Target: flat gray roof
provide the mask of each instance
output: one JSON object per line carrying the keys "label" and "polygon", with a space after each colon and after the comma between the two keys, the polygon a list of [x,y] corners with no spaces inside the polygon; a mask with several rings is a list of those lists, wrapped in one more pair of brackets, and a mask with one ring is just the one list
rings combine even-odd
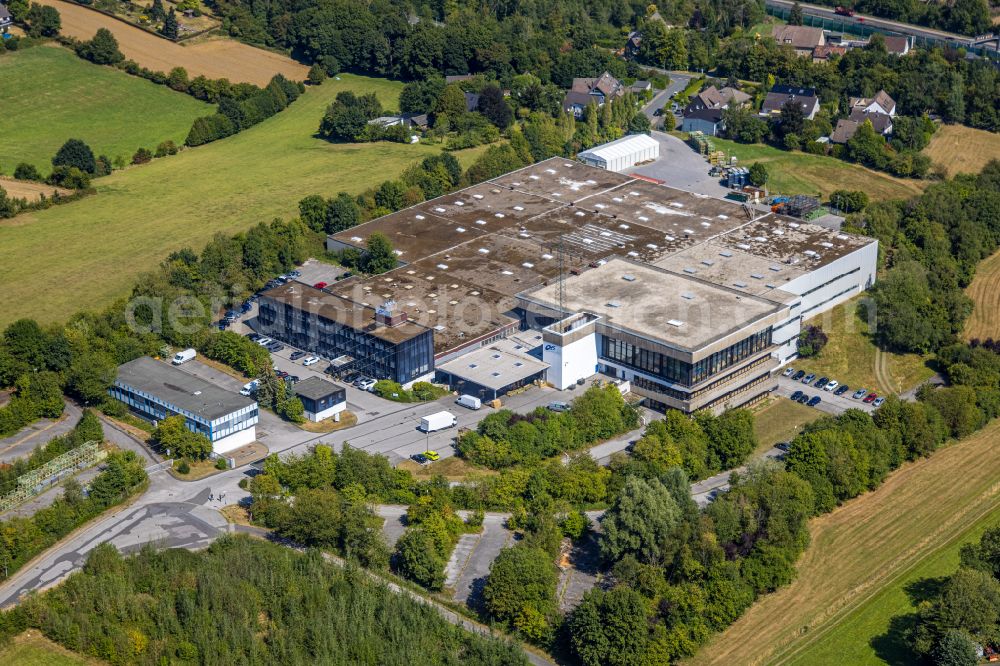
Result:
{"label": "flat gray roof", "polygon": [[166,363],[144,356],[119,366],[117,377],[118,382],[156,398],[172,406],[211,421],[215,420],[249,406],[256,405],[256,401],[215,385]]}
{"label": "flat gray roof", "polygon": [[312,376],[295,384],[294,389],[294,394],[313,400],[319,400],[337,392],[344,391],[344,389],[336,384],[316,376]]}
{"label": "flat gray roof", "polygon": [[503,339],[440,365],[435,369],[461,378],[465,380],[494,390],[498,390],[523,379],[539,373],[548,368],[548,364],[520,351],[516,347],[523,347],[517,340]]}
{"label": "flat gray roof", "polygon": [[[604,265],[564,280],[564,309],[575,312],[589,312],[601,316],[608,325],[630,331],[649,338],[661,340],[674,347],[691,350],[699,349],[785,307],[782,302],[720,286],[682,274],[674,273],[648,265],[613,258]],[[558,303],[558,282],[525,295],[526,299],[556,308]]]}

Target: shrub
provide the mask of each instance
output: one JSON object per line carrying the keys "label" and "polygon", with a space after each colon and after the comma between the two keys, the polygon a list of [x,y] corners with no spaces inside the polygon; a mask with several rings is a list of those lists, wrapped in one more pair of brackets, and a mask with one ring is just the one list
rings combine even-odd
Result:
{"label": "shrub", "polygon": [[13,175],[16,180],[41,181],[42,179],[36,167],[32,164],[22,162],[17,165]]}
{"label": "shrub", "polygon": [[817,356],[828,341],[828,336],[819,326],[810,325],[800,332],[798,346],[799,357],[806,358]]}
{"label": "shrub", "polygon": [[190,467],[186,460],[181,460],[176,468],[177,472],[181,474],[186,474],[190,473]]}
{"label": "shrub", "polygon": [[229,468],[228,463],[225,457],[220,456],[216,461],[215,465],[216,469],[221,470],[225,470]]}
{"label": "shrub", "polygon": [[134,165],[146,164],[153,159],[153,154],[148,148],[141,147],[133,154],[131,162]]}

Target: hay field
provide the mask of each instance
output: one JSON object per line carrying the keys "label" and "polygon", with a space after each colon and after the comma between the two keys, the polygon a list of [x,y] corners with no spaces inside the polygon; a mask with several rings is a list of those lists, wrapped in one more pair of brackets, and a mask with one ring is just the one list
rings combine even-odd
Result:
{"label": "hay field", "polygon": [[983,339],[989,338],[1000,339],[1000,251],[979,263],[977,267],[975,277],[966,289],[966,293],[974,302],[973,314],[967,320],[963,336],[968,339],[978,338]]}
{"label": "hay field", "polygon": [[57,192],[62,195],[70,195],[72,191],[42,183],[14,180],[15,179],[0,178],[0,188],[4,189],[10,197],[27,199],[30,203],[38,200],[43,193],[46,197],[50,197]]}
{"label": "hay field", "polygon": [[851,501],[831,513],[810,521],[811,544],[798,563],[796,580],[792,584],[760,599],[748,612],[687,663],[704,664],[860,663],[838,650],[826,655],[834,660],[808,659],[811,647],[831,637],[864,651],[868,637],[845,634],[839,625],[857,609],[900,580],[921,563],[964,536],[986,516],[1000,510],[1000,487],[995,470],[1000,469],[1000,421],[995,421],[975,435],[895,471],[881,488]]}
{"label": "hay field", "polygon": [[957,125],[940,125],[923,152],[931,158],[933,164],[943,167],[949,177],[961,172],[968,173],[978,173],[990,159],[1000,160],[1000,134],[955,124]]}
{"label": "hay field", "polygon": [[61,34],[84,40],[92,38],[99,28],[106,28],[114,34],[124,55],[149,69],[168,72],[175,67],[184,67],[191,77],[202,75],[211,78],[226,78],[233,82],[249,82],[264,86],[274,74],[281,73],[292,80],[304,80],[308,71],[307,67],[285,56],[225,38],[211,39],[191,44],[178,44],[149,33],[139,28],[74,3],[61,0],[38,0],[42,4],[57,7],[62,19]]}

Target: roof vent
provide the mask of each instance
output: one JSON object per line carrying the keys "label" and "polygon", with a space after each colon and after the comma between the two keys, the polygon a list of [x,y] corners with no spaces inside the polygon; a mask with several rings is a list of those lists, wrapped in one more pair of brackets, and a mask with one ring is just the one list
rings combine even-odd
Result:
{"label": "roof vent", "polygon": [[607,302],[607,306],[611,308],[620,308],[622,304],[618,301],[614,300]]}
{"label": "roof vent", "polygon": [[199,390],[197,390],[193,392],[193,395],[197,396],[201,395],[201,391]]}
{"label": "roof vent", "polygon": [[721,257],[729,258],[733,256],[733,253],[727,250],[724,250],[719,253]]}
{"label": "roof vent", "polygon": [[673,319],[669,319],[667,323],[672,326],[677,327],[683,326],[684,322],[680,320]]}
{"label": "roof vent", "polygon": [[622,279],[628,282],[632,282],[636,281],[636,277],[634,275],[630,274],[624,274],[623,276],[622,274]]}
{"label": "roof vent", "polygon": [[701,261],[701,265],[702,264],[706,266],[710,266],[714,265],[714,261],[706,259]]}
{"label": "roof vent", "polygon": [[733,285],[739,288],[745,288],[747,287],[747,283],[740,281],[736,281]]}
{"label": "roof vent", "polygon": [[751,277],[755,279],[763,279],[764,276],[763,275],[758,273],[753,273],[755,274],[751,274]]}
{"label": "roof vent", "polygon": [[684,267],[683,272],[690,274],[694,274],[697,272],[696,269],[689,267]]}
{"label": "roof vent", "polygon": [[686,299],[687,300],[692,300],[696,297],[693,293],[689,292],[685,292],[681,294],[682,298]]}

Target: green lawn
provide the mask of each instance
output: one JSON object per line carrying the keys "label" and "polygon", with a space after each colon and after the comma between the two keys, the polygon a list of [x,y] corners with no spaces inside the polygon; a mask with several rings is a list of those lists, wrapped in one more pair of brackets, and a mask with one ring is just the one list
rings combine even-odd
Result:
{"label": "green lawn", "polygon": [[799,194],[827,196],[836,189],[864,190],[872,200],[907,198],[919,194],[927,184],[921,180],[901,179],[832,157],[809,154],[797,151],[787,151],[761,144],[741,144],[726,139],[712,138],[717,150],[725,150],[728,155],[737,157],[741,165],[748,166],[754,162],[763,162],[769,170],[768,190],[773,193],[790,195]]}
{"label": "green lawn", "polygon": [[772,447],[777,443],[791,441],[802,429],[804,425],[817,419],[823,414],[812,408],[782,397],[776,397],[760,407],[754,410],[754,431],[758,441],[758,453],[762,453]]}
{"label": "green lawn", "polygon": [[[199,250],[215,232],[233,233],[261,221],[297,215],[297,201],[311,192],[331,196],[342,190],[356,193],[400,173],[408,165],[440,150],[440,146],[410,145],[383,142],[370,144],[332,144],[314,137],[324,111],[338,91],[375,92],[386,107],[397,107],[401,83],[344,74],[308,91],[285,111],[235,136],[97,180],[98,195],[0,223],[0,247],[4,248],[4,261],[0,262],[0,289],[6,305],[0,309],[0,326],[27,315],[46,322],[61,321],[79,309],[103,307],[129,290],[137,274],[155,266],[170,252],[186,245]],[[458,155],[466,167],[481,149]]]}
{"label": "green lawn", "polygon": [[929,379],[935,373],[927,364],[929,358],[914,354],[899,354],[879,351],[868,334],[868,323],[859,317],[857,309],[858,299],[855,298],[807,321],[804,325],[817,325],[827,333],[829,341],[817,357],[809,359],[797,359],[791,363],[797,369],[833,378],[854,388],[863,387],[881,394],[906,391]]}
{"label": "green lawn", "polygon": [[51,169],[51,158],[68,138],[81,138],[97,153],[113,158],[123,155],[128,161],[139,146],[154,149],[160,142],[170,139],[179,145],[184,141],[194,118],[213,112],[212,106],[188,96],[111,68],[87,63],[65,48],[45,45],[0,55],[0,164],[4,173],[11,174],[18,162],[32,163],[44,174]]}
{"label": "green lawn", "polygon": [[0,647],[0,663],[9,666],[83,666],[94,663],[100,663],[75,654],[50,641],[35,630],[30,631],[13,638],[10,644],[4,647]]}

